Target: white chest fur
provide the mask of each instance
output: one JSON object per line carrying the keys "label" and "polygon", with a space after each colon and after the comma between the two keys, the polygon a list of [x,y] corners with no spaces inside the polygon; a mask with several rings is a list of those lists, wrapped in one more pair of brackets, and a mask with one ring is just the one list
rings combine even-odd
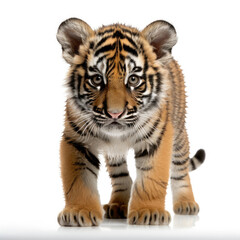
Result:
{"label": "white chest fur", "polygon": [[94,139],[89,146],[89,150],[95,154],[95,155],[102,154],[108,157],[108,159],[114,163],[115,162],[117,163],[120,158],[120,160],[124,157],[126,157],[129,150],[132,146],[132,142],[131,139],[123,141],[118,137],[111,137],[108,142],[97,139]]}

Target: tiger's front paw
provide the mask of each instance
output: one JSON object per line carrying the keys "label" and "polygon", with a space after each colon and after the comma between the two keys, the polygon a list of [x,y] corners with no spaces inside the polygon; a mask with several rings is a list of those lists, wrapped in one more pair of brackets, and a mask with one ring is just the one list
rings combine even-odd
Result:
{"label": "tiger's front paw", "polygon": [[122,205],[118,203],[108,203],[110,204],[105,204],[103,207],[105,211],[105,218],[114,219],[123,219],[127,218],[127,211],[128,205]]}
{"label": "tiger's front paw", "polygon": [[139,209],[137,210],[130,210],[129,214],[128,215],[128,222],[129,224],[144,225],[167,225],[170,223],[171,219],[171,217],[168,211],[157,209]]}
{"label": "tiger's front paw", "polygon": [[75,227],[79,226],[84,227],[94,226],[98,226],[101,222],[103,218],[103,214],[101,210],[97,209],[91,209],[91,210],[78,207],[66,207],[63,211],[59,213],[58,218],[58,223],[62,226],[68,226]]}
{"label": "tiger's front paw", "polygon": [[173,209],[175,214],[186,215],[197,215],[199,211],[199,206],[196,202],[192,201],[180,201],[175,203]]}

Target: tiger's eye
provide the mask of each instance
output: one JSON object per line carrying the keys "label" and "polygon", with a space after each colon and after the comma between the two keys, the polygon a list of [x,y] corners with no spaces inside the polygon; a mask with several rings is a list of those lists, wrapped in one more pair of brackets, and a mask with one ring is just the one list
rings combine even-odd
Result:
{"label": "tiger's eye", "polygon": [[93,85],[97,86],[101,85],[101,84],[103,80],[102,76],[100,75],[94,75],[91,79],[91,81]]}
{"label": "tiger's eye", "polygon": [[128,80],[129,85],[133,86],[134,87],[138,85],[140,80],[140,78],[138,77],[139,76],[133,75],[129,77]]}

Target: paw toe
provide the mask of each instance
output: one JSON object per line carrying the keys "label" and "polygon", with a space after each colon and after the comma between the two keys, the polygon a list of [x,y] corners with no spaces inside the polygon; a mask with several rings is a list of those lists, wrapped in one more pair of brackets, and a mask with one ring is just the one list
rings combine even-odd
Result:
{"label": "paw toe", "polygon": [[141,225],[147,225],[149,224],[150,216],[150,212],[147,208],[146,210],[143,210],[139,212],[139,216],[136,224]]}
{"label": "paw toe", "polygon": [[174,204],[174,211],[176,214],[185,215],[194,215],[198,214],[199,210],[199,207],[197,203],[195,202],[188,202],[184,201],[182,202],[178,202]]}
{"label": "paw toe", "polygon": [[127,216],[127,207],[129,206],[125,205],[122,205],[118,203],[112,203],[110,204],[105,204],[103,207],[105,211],[105,218],[113,219],[126,218]]}
{"label": "paw toe", "polygon": [[64,209],[63,211],[59,213],[58,218],[58,223],[62,226],[68,226],[75,227],[80,226],[82,227],[97,226],[99,225],[102,219],[102,217],[101,212],[96,211],[92,210],[91,211],[84,209]]}
{"label": "paw toe", "polygon": [[145,210],[133,211],[129,212],[128,221],[129,224],[144,225],[167,225],[170,223],[171,219],[170,213],[164,210],[152,209],[143,209]]}

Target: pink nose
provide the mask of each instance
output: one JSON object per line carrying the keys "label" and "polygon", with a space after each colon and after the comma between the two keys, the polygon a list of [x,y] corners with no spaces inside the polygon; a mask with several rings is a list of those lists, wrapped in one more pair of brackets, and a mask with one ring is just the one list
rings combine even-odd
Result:
{"label": "pink nose", "polygon": [[108,112],[109,116],[110,114],[113,119],[117,119],[123,112],[113,113],[112,112]]}

